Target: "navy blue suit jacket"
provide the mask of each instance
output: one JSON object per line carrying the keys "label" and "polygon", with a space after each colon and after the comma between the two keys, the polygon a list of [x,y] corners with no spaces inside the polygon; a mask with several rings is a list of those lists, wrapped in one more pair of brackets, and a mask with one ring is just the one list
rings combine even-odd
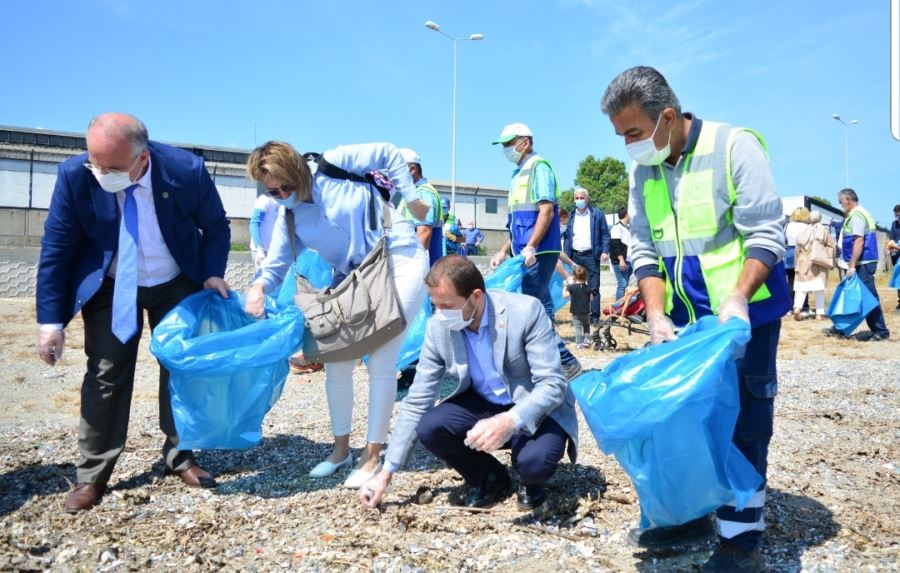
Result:
{"label": "navy blue suit jacket", "polygon": [[[598,260],[603,252],[609,255],[609,231],[604,212],[600,209],[595,207],[588,207],[590,214],[591,242],[593,257]],[[574,208],[570,214],[564,236],[565,246],[565,253],[570,259],[572,256],[572,243],[576,213]]]}
{"label": "navy blue suit jacket", "polygon": [[[68,323],[100,288],[117,251],[120,215],[115,194],[104,191],[89,170],[83,166],[88,154],[82,154],[60,164],[43,236],[37,279],[36,307],[38,324]],[[155,209],[161,233],[170,252],[184,275],[200,286],[209,277],[224,277],[230,243],[230,229],[220,197],[201,157],[181,149],[151,141],[148,145],[151,159],[151,178]]]}

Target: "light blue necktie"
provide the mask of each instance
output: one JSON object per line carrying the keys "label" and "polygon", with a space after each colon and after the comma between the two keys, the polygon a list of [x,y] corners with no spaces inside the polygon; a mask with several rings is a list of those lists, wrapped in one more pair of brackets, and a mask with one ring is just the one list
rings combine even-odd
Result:
{"label": "light blue necktie", "polygon": [[125,189],[126,197],[124,203],[119,232],[116,273],[113,297],[112,332],[123,344],[132,338],[137,331],[137,282],[138,268],[137,264],[139,237],[138,232],[138,217],[136,201],[133,195],[136,185]]}

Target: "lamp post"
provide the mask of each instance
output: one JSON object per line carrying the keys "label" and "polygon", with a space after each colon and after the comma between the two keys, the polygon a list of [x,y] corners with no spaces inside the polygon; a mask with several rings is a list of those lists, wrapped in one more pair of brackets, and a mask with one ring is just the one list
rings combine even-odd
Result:
{"label": "lamp post", "polygon": [[440,26],[434,22],[429,20],[424,25],[429,29],[435,31],[452,40],[453,44],[453,62],[452,85],[452,111],[451,122],[452,126],[451,149],[451,212],[455,210],[456,172],[456,104],[457,82],[457,46],[458,42],[467,40],[474,41],[479,41],[483,39],[483,34],[472,34],[467,37],[454,37],[441,30]]}
{"label": "lamp post", "polygon": [[844,127],[844,137],[845,165],[845,188],[849,188],[849,167],[848,144],[848,131],[849,127],[858,123],[858,120],[845,121],[837,114],[833,114],[833,118],[841,123]]}

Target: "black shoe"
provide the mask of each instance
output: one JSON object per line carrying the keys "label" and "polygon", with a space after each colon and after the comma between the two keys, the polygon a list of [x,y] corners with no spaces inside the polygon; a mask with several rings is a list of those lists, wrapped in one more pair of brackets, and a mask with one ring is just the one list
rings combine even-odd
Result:
{"label": "black shoe", "polygon": [[763,562],[761,554],[758,550],[747,551],[731,543],[724,541],[723,540],[707,562],[702,566],[701,571],[706,572],[721,572],[725,573],[738,572],[750,572],[754,573],[763,571]]}
{"label": "black shoe", "polygon": [[712,523],[708,516],[705,516],[681,525],[646,529],[630,529],[627,535],[628,542],[636,546],[651,549],[664,549],[701,542],[713,536],[713,528]]}
{"label": "black shoe", "polygon": [[544,487],[540,484],[528,486],[521,484],[517,492],[517,505],[520,510],[529,511],[536,509],[543,504],[547,496]]}
{"label": "black shoe", "polygon": [[828,337],[849,338],[833,326],[832,327],[826,328],[822,330],[823,334]]}
{"label": "black shoe", "polygon": [[479,486],[470,486],[470,487],[464,498],[463,505],[466,507],[480,508],[490,506],[510,495],[512,488],[512,483],[508,474],[504,471],[500,474],[490,473]]}
{"label": "black shoe", "polygon": [[884,341],[889,339],[890,335],[889,334],[874,333],[870,331],[864,331],[856,334],[854,338],[858,341],[865,342],[871,342]]}

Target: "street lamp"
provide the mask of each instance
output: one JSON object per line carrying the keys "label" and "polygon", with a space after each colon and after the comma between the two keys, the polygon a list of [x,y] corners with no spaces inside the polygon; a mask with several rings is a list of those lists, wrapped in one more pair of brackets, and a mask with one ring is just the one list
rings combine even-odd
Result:
{"label": "street lamp", "polygon": [[848,131],[849,127],[858,123],[858,120],[852,120],[848,122],[844,121],[838,114],[833,114],[833,118],[841,123],[844,127],[844,131],[845,139],[844,143],[845,157],[845,188],[849,188],[849,170],[848,147]]}
{"label": "street lamp", "polygon": [[457,80],[457,45],[459,41],[479,41],[483,39],[483,34],[472,34],[467,37],[462,37],[458,38],[450,35],[443,31],[438,24],[429,20],[424,25],[429,29],[438,32],[453,41],[453,63],[452,86],[452,117],[451,121],[452,125],[451,160],[451,211],[455,211],[456,171],[456,102]]}

